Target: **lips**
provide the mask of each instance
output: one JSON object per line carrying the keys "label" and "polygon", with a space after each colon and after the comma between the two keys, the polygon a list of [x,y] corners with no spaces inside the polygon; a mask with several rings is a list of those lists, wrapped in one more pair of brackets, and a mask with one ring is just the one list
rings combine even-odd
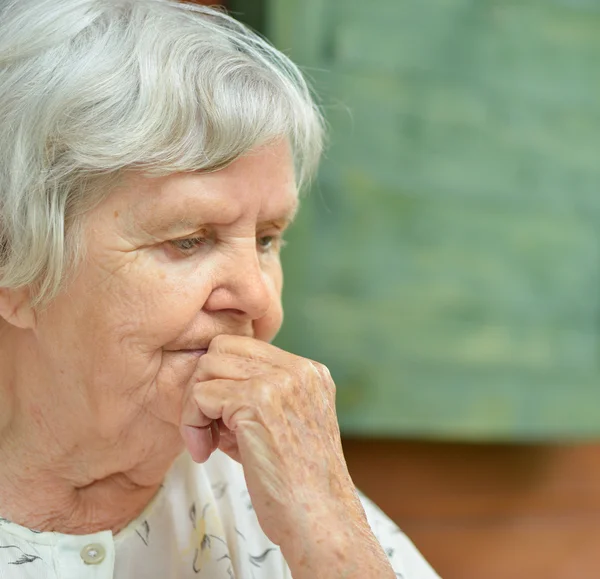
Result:
{"label": "lips", "polygon": [[200,357],[207,353],[207,349],[183,349],[179,351],[185,354],[189,354],[198,357]]}

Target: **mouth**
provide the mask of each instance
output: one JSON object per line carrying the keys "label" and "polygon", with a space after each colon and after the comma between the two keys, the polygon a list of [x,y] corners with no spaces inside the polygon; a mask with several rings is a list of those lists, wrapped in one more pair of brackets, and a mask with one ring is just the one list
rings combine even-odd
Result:
{"label": "mouth", "polygon": [[187,354],[198,358],[202,356],[207,353],[207,349],[183,349],[179,350],[180,353]]}

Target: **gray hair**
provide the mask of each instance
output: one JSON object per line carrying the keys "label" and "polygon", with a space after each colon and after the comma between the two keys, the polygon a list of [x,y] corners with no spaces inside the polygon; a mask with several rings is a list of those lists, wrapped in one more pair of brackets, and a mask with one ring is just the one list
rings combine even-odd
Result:
{"label": "gray hair", "polygon": [[323,122],[299,68],[266,41],[221,11],[170,0],[0,0],[0,288],[34,287],[34,303],[41,306],[57,294],[70,266],[81,256],[81,235],[78,231],[79,216],[101,198],[125,170],[137,169],[156,176],[185,171],[213,171],[223,167],[255,147],[285,136],[292,146],[299,186],[313,175],[322,150]]}

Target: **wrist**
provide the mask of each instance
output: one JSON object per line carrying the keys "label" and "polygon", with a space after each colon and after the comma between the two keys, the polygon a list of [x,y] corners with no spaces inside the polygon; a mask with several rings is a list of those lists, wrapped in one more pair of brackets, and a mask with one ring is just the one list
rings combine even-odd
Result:
{"label": "wrist", "polygon": [[355,504],[338,504],[332,509],[312,509],[298,517],[293,533],[286,537],[280,546],[294,579],[376,579],[395,579],[395,575],[384,552],[371,530],[357,496]]}

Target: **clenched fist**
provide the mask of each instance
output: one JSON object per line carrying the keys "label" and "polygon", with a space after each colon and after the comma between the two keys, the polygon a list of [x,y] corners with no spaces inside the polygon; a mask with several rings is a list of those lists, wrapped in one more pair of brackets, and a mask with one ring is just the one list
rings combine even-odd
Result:
{"label": "clenched fist", "polygon": [[242,464],[253,505],[263,530],[273,542],[280,545],[293,571],[295,561],[299,570],[294,576],[333,577],[338,575],[320,574],[326,561],[332,554],[348,576],[370,577],[354,559],[361,556],[354,542],[368,550],[365,554],[376,559],[368,568],[379,579],[383,579],[391,569],[370,531],[359,499],[347,469],[343,454],[335,408],[335,386],[327,368],[320,364],[284,351],[270,344],[246,337],[222,335],[213,339],[207,352],[200,359],[184,398],[181,426],[182,436],[194,460],[203,463],[217,447]]}

